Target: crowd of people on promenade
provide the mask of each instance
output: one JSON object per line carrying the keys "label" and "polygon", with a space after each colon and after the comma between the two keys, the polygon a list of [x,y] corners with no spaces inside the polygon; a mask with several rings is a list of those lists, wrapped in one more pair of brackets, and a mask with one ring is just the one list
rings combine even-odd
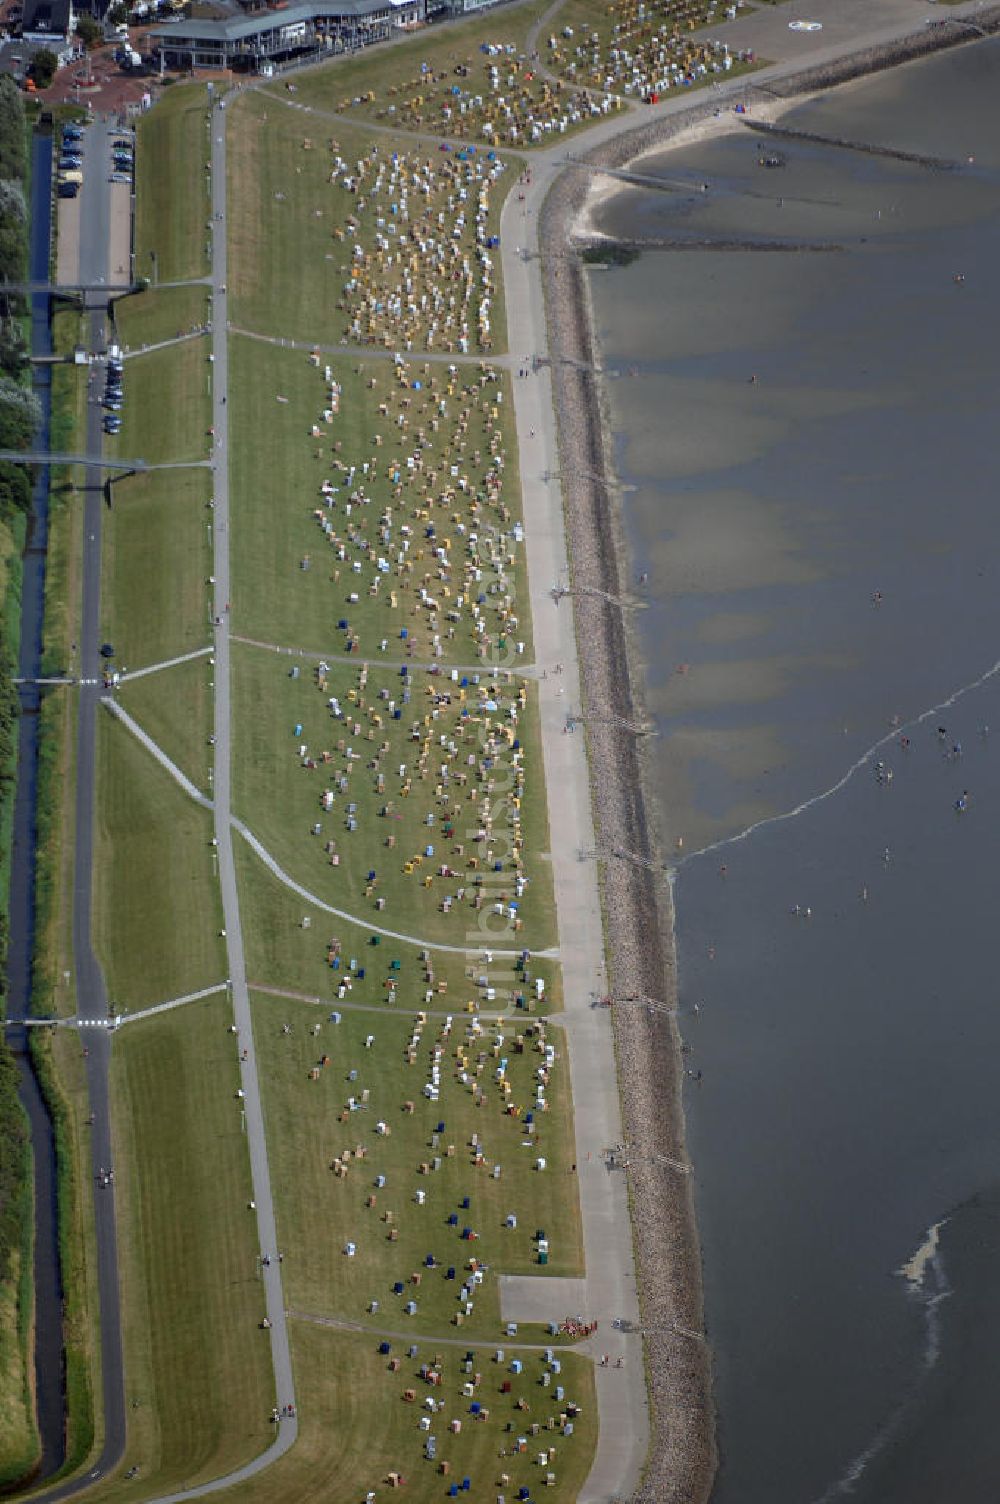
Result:
{"label": "crowd of people on promenade", "polygon": [[370,94],[340,101],[340,110],[375,105],[375,119],[411,129],[439,131],[446,136],[498,146],[522,147],[540,144],[620,108],[620,102],[610,97],[604,98],[547,72],[519,47],[510,41],[484,40],[475,53],[456,63],[436,66],[425,63],[413,79],[388,87],[383,97]]}
{"label": "crowd of people on promenade", "polygon": [[348,341],[404,351],[422,349],[466,355],[492,349],[497,236],[490,233],[492,191],[506,169],[496,152],[471,149],[430,158],[416,152],[388,151],[376,144],[350,163],[343,156],[336,141],[331,141],[330,183],[348,195],[346,216],[333,232],[336,241],[350,246],[350,260],[339,306],[348,318],[343,334]]}
{"label": "crowd of people on promenade", "polygon": [[[292,727],[292,753],[301,768],[317,779],[304,800],[311,827],[290,809],[283,813],[312,831],[315,859],[341,871],[336,879],[351,889],[340,901],[365,899],[380,915],[389,908],[387,870],[409,879],[408,922],[419,929],[421,908],[428,903],[445,916],[489,912],[489,934],[520,934],[530,878],[526,870],[523,807],[527,779],[518,731],[527,696],[526,685],[510,683],[511,677],[438,679],[429,675],[414,698],[413,677],[371,673],[366,665],[354,670],[321,662],[313,676],[323,698],[323,725],[307,731],[308,708]],[[353,837],[369,835],[363,862],[356,854]]]}
{"label": "crowd of people on promenade", "polygon": [[[422,365],[419,372],[400,358],[353,384],[346,400],[363,407],[364,447],[353,453],[337,436],[344,394],[331,366],[325,366],[322,405],[311,424],[310,439],[324,441],[315,455],[327,461],[330,474],[322,480],[311,517],[325,544],[332,599],[345,651],[367,655],[390,650],[405,658],[514,665],[526,655],[519,603],[523,532],[516,501],[516,477],[507,479],[503,413],[505,390],[496,369]],[[312,552],[299,556],[300,571],[313,567]]]}
{"label": "crowd of people on promenade", "polygon": [[723,42],[695,34],[698,28],[735,16],[746,0],[645,0],[618,0],[607,8],[607,19],[595,28],[585,24],[577,27],[568,24],[574,8],[570,5],[560,18],[566,22],[559,33],[548,36],[547,64],[578,86],[613,94],[650,101],[673,88],[686,87],[729,72],[735,64],[753,62],[753,52],[731,49]]}

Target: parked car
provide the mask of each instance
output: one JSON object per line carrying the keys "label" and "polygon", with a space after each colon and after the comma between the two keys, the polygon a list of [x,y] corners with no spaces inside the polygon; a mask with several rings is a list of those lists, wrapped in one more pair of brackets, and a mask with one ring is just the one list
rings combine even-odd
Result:
{"label": "parked car", "polygon": [[65,199],[75,199],[79,193],[79,184],[69,182],[59,183],[57,190],[57,197]]}

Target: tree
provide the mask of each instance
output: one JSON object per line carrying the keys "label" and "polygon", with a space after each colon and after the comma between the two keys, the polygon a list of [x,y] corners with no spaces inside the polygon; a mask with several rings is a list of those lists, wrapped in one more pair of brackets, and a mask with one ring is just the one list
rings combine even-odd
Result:
{"label": "tree", "polygon": [[28,217],[23,188],[19,182],[8,180],[0,179],[0,221],[12,217],[21,225],[26,225]]}
{"label": "tree", "polygon": [[23,96],[11,76],[7,74],[0,76],[0,178],[24,181],[26,173],[26,141],[24,103]]}
{"label": "tree", "polygon": [[99,22],[91,15],[85,12],[77,16],[76,27],[77,33],[87,50],[91,50],[100,45],[104,37],[103,29]]}
{"label": "tree", "polygon": [[109,23],[115,26],[128,22],[129,17],[129,13],[127,5],[118,0],[118,3],[113,4],[109,10],[106,18]]}
{"label": "tree", "polygon": [[58,59],[55,53],[49,48],[42,48],[32,56],[28,71],[38,88],[44,89],[50,85],[58,68]]}
{"label": "tree", "polygon": [[18,318],[4,314],[0,319],[0,370],[9,376],[16,378],[24,368],[28,358],[23,326]]}
{"label": "tree", "polygon": [[23,279],[27,255],[27,237],[25,225],[12,218],[6,219],[0,218],[0,280],[15,282]]}
{"label": "tree", "polygon": [[28,389],[5,376],[0,378],[0,449],[28,449],[38,429],[41,418],[41,409],[37,397]]}
{"label": "tree", "polygon": [[25,465],[3,460],[0,464],[0,520],[11,521],[16,514],[27,512],[31,498],[31,481],[28,469]]}

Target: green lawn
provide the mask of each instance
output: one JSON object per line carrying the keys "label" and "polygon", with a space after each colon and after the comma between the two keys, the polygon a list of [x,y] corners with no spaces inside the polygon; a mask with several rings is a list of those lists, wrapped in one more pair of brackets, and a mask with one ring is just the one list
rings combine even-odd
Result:
{"label": "green lawn", "polygon": [[244,95],[227,112],[231,174],[229,190],[229,283],[234,326],[279,336],[315,341],[477,355],[502,350],[504,341],[496,248],[477,247],[477,225],[486,237],[497,234],[501,204],[520,167],[491,153],[439,154],[423,143],[285,109],[282,102],[255,92]]}
{"label": "green lawn", "polygon": [[[401,1002],[459,1015],[472,1010],[499,1011],[505,1007],[544,1016],[560,1009],[562,997],[560,968],[546,959],[506,978],[498,965],[483,966],[484,951],[469,957],[380,937],[369,927],[330,915],[291,891],[269,872],[243,839],[236,837],[234,843],[248,977],[258,988],[288,990],[324,1000],[331,1007],[391,1008]],[[491,1004],[478,982],[487,973],[498,994]],[[537,974],[546,981],[544,1001],[535,1002],[533,980]],[[507,992],[524,994],[524,1009],[516,1009]]]}
{"label": "green lawn", "polygon": [[[478,49],[486,41],[509,44],[523,50],[529,30],[550,5],[552,0],[528,0],[485,15],[477,15],[445,27],[424,30],[410,39],[360,53],[355,57],[304,72],[295,82],[294,102],[334,110],[351,110],[351,119],[383,119],[390,103],[420,89],[428,90],[428,74],[451,73],[457,65],[475,63],[483,56]],[[376,96],[372,101],[364,98],[370,91]]]}
{"label": "green lawn", "polygon": [[226,975],[225,945],[221,938],[221,904],[213,871],[210,815],[191,801],[121,724],[103,711],[98,722],[97,807],[97,847],[95,855],[95,941],[105,971],[109,995],[116,1008],[131,1011],[215,983]]}
{"label": "green lawn", "polygon": [[[512,1372],[513,1351],[506,1347],[503,1365],[493,1362],[494,1352],[474,1352],[472,1372],[465,1372],[465,1348],[420,1344],[417,1359],[408,1359],[406,1347],[394,1342],[391,1355],[380,1355],[375,1339],[291,1322],[293,1360],[298,1381],[300,1430],[297,1445],[271,1469],[220,1496],[224,1504],[274,1504],[278,1500],[307,1504],[362,1500],[372,1488],[379,1500],[395,1497],[388,1485],[389,1471],[401,1472],[407,1481],[399,1496],[421,1503],[446,1497],[450,1481],[470,1477],[472,1489],[459,1497],[492,1502],[500,1492],[513,1504],[522,1485],[551,1504],[569,1504],[577,1499],[590,1467],[596,1440],[596,1404],[591,1364],[572,1355],[559,1355],[563,1371],[542,1388],[543,1354],[523,1354],[523,1373]],[[426,1461],[419,1415],[430,1415],[425,1402],[431,1395],[444,1402],[432,1430],[437,1440],[437,1462]],[[482,1376],[474,1395],[490,1419],[475,1422],[463,1384],[474,1382],[477,1371]],[[441,1386],[432,1388],[419,1376],[420,1365],[440,1358]],[[562,1434],[559,1418],[571,1401],[576,1411],[572,1434]],[[539,1452],[554,1447],[549,1470],[538,1466]],[[555,1486],[544,1487],[546,1470],[555,1474]],[[454,1418],[462,1421],[461,1432],[453,1434],[449,1425]],[[557,1383],[566,1391],[561,1402],[554,1397]],[[515,1449],[520,1437],[529,1444],[525,1453]],[[416,1391],[414,1403],[404,1400],[406,1390]],[[401,1358],[402,1365],[395,1373],[390,1366]]]}
{"label": "green lawn", "polygon": [[209,343],[204,339],[197,339],[129,360],[123,381],[124,401],[120,435],[105,440],[109,454],[156,463],[208,458],[210,447],[208,429],[211,421]]}
{"label": "green lawn", "polygon": [[116,692],[118,700],[171,759],[204,794],[211,796],[211,781],[208,775],[213,763],[213,752],[210,744],[213,722],[213,699],[211,683],[214,670],[207,657],[202,657],[140,679],[122,684]]}
{"label": "green lawn", "polygon": [[256,1268],[258,1249],[246,1142],[236,1093],[239,1082],[237,1048],[227,1028],[232,1014],[227,1000],[209,999],[174,1013],[126,1026],[115,1036],[113,1065],[119,1239],[129,1432],[123,1467],[137,1464],[140,1476],[131,1487],[121,1477],[87,1497],[128,1500],[218,1477],[263,1450],[269,1440],[273,1385],[267,1335],[258,1328],[265,1307]]}
{"label": "green lawn", "polygon": [[144,347],[205,326],[210,318],[210,290],[205,286],[193,285],[162,289],[151,287],[119,299],[114,305],[115,321],[120,341],[126,350],[139,351]]}
{"label": "green lawn", "polygon": [[[26,1354],[19,1332],[18,1289],[30,1301],[31,1279],[22,1279],[22,1249],[16,1246],[9,1249],[9,1263],[0,1286],[0,1486],[17,1484],[38,1461],[39,1449],[25,1360]],[[31,1200],[29,1189],[24,1214],[30,1223]]]}
{"label": "green lawn", "polygon": [[363,119],[425,133],[434,144],[438,135],[488,146],[516,149],[551,143],[557,135],[570,134],[593,122],[589,102],[584,94],[541,73],[526,51],[529,28],[549,9],[548,0],[535,0],[530,4],[508,8],[414,37],[410,43],[352,60],[349,65],[314,70],[295,82],[295,102],[341,113],[352,121]]}
{"label": "green lawn", "polygon": [[[316,366],[306,355],[247,339],[233,339],[231,361],[233,629],[258,641],[321,652],[357,654],[402,659],[467,665],[494,662],[517,668],[531,663],[532,647],[523,544],[517,541],[522,513],[509,379],[465,365],[454,377],[417,359],[396,368],[383,360],[336,360]],[[326,369],[340,393],[331,400]]]}
{"label": "green lawn", "polygon": [[[545,949],[555,941],[549,864],[541,856],[545,825],[540,751],[526,712],[511,720],[520,696],[533,697],[535,688],[489,681],[495,699],[483,685],[467,689],[425,675],[415,681],[409,705],[404,702],[400,678],[390,671],[334,664],[322,678],[314,672],[291,678],[286,660],[243,646],[232,653],[233,714],[240,731],[234,744],[233,807],[284,869],[319,898],[360,918],[418,938],[478,950],[489,947]],[[526,841],[521,857],[527,888],[518,894],[517,840]],[[522,811],[529,794],[539,822],[529,824]],[[517,925],[508,923],[507,905],[516,905]],[[329,701],[336,700],[343,716],[330,715]],[[529,746],[512,746],[524,734]]]}
{"label": "green lawn", "polygon": [[162,282],[202,276],[208,272],[206,225],[210,217],[209,176],[204,167],[209,159],[207,120],[207,91],[201,83],[170,88],[152,111],[141,116],[137,128],[135,253],[136,274]]}
{"label": "green lawn", "polygon": [[212,517],[207,505],[212,489],[208,471],[182,470],[138,475],[114,483],[112,508],[105,518],[103,530],[102,634],[116,647],[118,663],[136,669],[207,646],[210,640],[208,579],[212,563],[209,527]]}
{"label": "green lawn", "polygon": [[[430,1017],[422,1027],[414,1008],[389,1018],[349,1011],[338,1024],[308,1005],[255,994],[254,1017],[288,1304],[297,1309],[392,1329],[445,1335],[456,1330],[488,1340],[501,1335],[498,1273],[580,1275],[582,1268],[576,1183],[568,1169],[575,1159],[572,1114],[561,1030],[551,1027],[549,1041],[556,1051],[544,1091],[550,1109],[541,1112],[535,1101],[536,1073],[545,1066],[543,1021],[522,1019],[482,1025],[459,1014],[450,1028],[442,1017]],[[468,1311],[461,1289],[471,1257],[487,1272]],[[535,1234],[541,1227],[551,1240],[548,1270],[538,1263]],[[435,1057],[440,1061],[439,1097],[432,1101],[425,1094]],[[485,1158],[476,1165],[475,1134]],[[346,1174],[335,1168],[347,1150]],[[465,1227],[476,1233],[474,1242],[462,1237]],[[507,1087],[496,1079],[504,1063]],[[416,1314],[405,1313],[408,1301],[416,1301]],[[425,1268],[427,1255],[434,1255],[436,1268]],[[353,1241],[356,1257],[344,1252]]]}

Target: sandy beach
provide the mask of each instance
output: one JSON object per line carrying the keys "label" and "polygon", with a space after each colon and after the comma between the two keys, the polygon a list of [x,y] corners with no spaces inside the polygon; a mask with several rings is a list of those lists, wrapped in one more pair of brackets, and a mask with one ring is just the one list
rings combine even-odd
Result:
{"label": "sandy beach", "polygon": [[[569,599],[562,607],[564,625],[571,614],[576,649],[560,685],[564,710],[581,705],[593,807],[567,832],[558,817],[566,793],[555,785],[547,751],[550,823],[583,848],[592,844],[598,858],[591,866],[603,916],[608,995],[619,1002],[610,1009],[644,1350],[651,1437],[641,1481],[613,1496],[691,1504],[709,1497],[716,1465],[710,1348],[704,1338],[700,1256],[684,1137],[680,1041],[672,1013],[677,1002],[671,897],[662,842],[646,794],[641,666],[630,633],[630,586],[608,445],[608,427],[580,248],[601,239],[593,214],[650,152],[740,128],[732,107],[744,101],[759,123],[777,122],[788,107],[814,93],[1000,27],[1000,6],[975,8],[975,30],[960,24],[973,7],[961,7],[944,27],[892,16],[896,35],[879,34],[873,17],[870,40],[859,34],[796,65],[784,63],[690,100],[675,99],[636,124],[636,113],[589,134],[601,144],[580,153],[567,171],[565,154],[547,153],[536,169],[518,232],[524,247],[504,244],[513,351],[532,339],[541,393],[516,393],[529,544],[533,521],[553,505],[546,483],[560,479]],[[540,667],[545,666],[543,619],[558,571],[547,556],[548,577],[541,576],[528,548]],[[596,1482],[609,1441],[602,1394],[601,1440],[587,1499],[610,1497]],[[589,1285],[595,1278],[586,1193],[582,1182]],[[584,1108],[573,1071],[579,1142]],[[536,474],[538,443],[549,468]],[[545,331],[537,326],[544,295]],[[528,308],[517,313],[522,286]],[[576,1049],[568,1001],[571,1053]],[[550,435],[549,397],[556,429]],[[653,1000],[654,1008],[625,999]]]}

